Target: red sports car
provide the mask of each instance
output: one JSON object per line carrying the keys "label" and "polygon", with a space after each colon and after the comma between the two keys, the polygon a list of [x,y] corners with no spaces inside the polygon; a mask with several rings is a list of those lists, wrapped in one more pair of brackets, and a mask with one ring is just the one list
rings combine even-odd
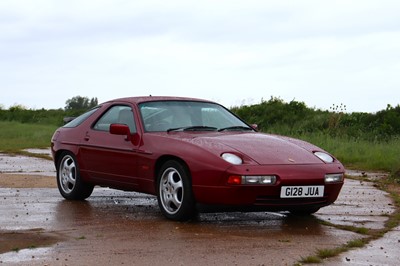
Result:
{"label": "red sports car", "polygon": [[60,193],[65,198],[71,200],[82,200],[90,196],[95,185],[103,186],[128,191],[135,191],[156,195],[161,212],[169,219],[182,221],[190,219],[199,211],[229,211],[233,210],[248,211],[288,211],[299,214],[310,214],[336,201],[344,181],[344,167],[338,160],[320,148],[303,141],[282,136],[259,133],[252,127],[219,104],[205,100],[175,97],[154,97],[148,96],[117,99],[103,103],[56,130],[51,141],[52,152],[57,171],[57,182]]}

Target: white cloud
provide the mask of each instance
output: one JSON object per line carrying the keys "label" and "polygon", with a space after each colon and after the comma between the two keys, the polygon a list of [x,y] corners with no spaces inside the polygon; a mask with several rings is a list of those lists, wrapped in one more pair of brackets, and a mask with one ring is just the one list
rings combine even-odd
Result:
{"label": "white cloud", "polygon": [[96,97],[103,101],[118,97],[150,94],[157,95],[175,95],[206,98],[219,101],[228,106],[248,102],[252,103],[274,96],[281,97],[288,101],[295,99],[308,105],[327,109],[333,104],[345,103],[350,111],[375,111],[385,108],[387,104],[398,105],[400,81],[398,77],[400,60],[400,23],[398,19],[400,1],[337,1],[331,2],[309,1],[87,1],[0,1],[0,104],[8,106],[17,103],[36,108],[63,108],[66,100],[76,95]]}

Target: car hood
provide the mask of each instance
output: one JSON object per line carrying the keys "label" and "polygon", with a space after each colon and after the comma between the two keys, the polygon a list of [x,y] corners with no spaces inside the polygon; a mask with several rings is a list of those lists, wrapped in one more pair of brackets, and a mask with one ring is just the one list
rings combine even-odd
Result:
{"label": "car hood", "polygon": [[201,147],[211,152],[218,153],[218,157],[222,152],[232,152],[241,154],[262,165],[275,164],[320,164],[323,162],[313,154],[313,151],[321,151],[321,149],[309,143],[299,140],[281,136],[258,133],[241,133],[237,134],[215,133],[213,134],[207,134],[207,136],[193,136],[188,138],[181,136],[182,137],[193,144]]}

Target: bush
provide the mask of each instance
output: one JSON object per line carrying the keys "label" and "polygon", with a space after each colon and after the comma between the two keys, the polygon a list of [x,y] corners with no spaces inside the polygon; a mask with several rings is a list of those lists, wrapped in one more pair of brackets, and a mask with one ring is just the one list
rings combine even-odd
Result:
{"label": "bush", "polygon": [[258,124],[260,131],[268,132],[285,135],[296,136],[307,133],[314,133],[318,132],[329,135],[333,137],[342,137],[375,141],[387,141],[394,137],[400,136],[400,106],[393,107],[389,105],[386,109],[376,113],[377,114],[356,112],[347,114],[345,105],[333,105],[328,112],[307,107],[303,102],[298,102],[293,100],[286,104],[282,99],[271,97],[270,101],[263,101],[259,104],[249,106],[233,107],[231,110],[244,120],[252,124]]}

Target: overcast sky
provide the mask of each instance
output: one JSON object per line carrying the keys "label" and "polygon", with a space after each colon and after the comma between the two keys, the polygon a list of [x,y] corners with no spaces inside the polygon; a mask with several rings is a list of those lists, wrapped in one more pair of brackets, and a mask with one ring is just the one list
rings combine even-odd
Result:
{"label": "overcast sky", "polygon": [[322,1],[318,0],[284,1],[251,0],[239,1],[184,1],[171,0],[167,1],[135,0],[128,1],[40,0],[30,1],[0,0],[0,106],[7,108],[16,104],[35,109],[64,108],[66,100],[78,95],[91,98],[96,96],[100,102],[125,96],[164,95],[197,97],[217,101],[228,107],[256,103],[276,96],[288,102],[293,100],[305,102],[307,106],[327,110],[333,105],[345,104],[348,112],[375,112],[386,108],[387,104],[394,106],[400,104],[400,0]]}

